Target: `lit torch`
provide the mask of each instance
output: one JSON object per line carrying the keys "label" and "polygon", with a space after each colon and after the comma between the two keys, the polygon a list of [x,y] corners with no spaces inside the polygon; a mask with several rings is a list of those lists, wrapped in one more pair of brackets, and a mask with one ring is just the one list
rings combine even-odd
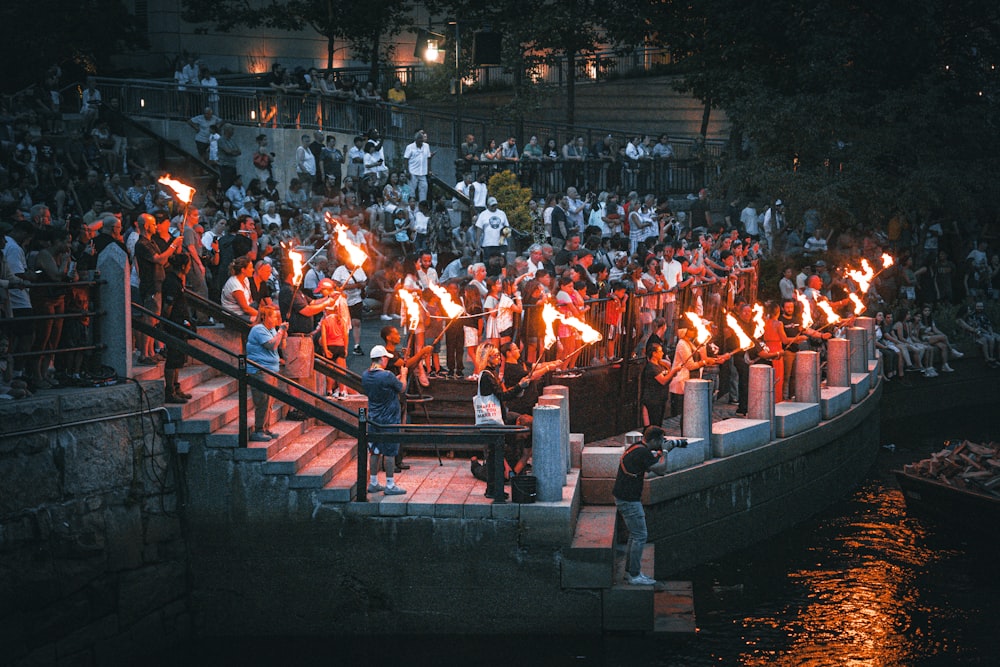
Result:
{"label": "lit torch", "polygon": [[327,212],[326,217],[328,222],[334,223],[334,228],[337,244],[344,249],[348,257],[348,262],[352,269],[362,266],[368,258],[367,253],[348,236],[349,228],[338,221],[335,222],[331,215]]}
{"label": "lit torch", "polygon": [[796,298],[802,306],[802,327],[804,330],[810,328],[814,322],[811,312],[811,308],[809,300],[801,293],[797,293]]}
{"label": "lit torch", "polygon": [[412,331],[419,327],[420,323],[420,305],[417,298],[413,293],[406,289],[400,288],[397,293],[404,306],[409,322],[409,329]]}
{"label": "lit torch", "polygon": [[755,324],[754,334],[754,338],[760,338],[763,336],[765,329],[765,323],[763,311],[763,306],[757,302],[752,308],[753,316],[753,320]]}
{"label": "lit torch", "polygon": [[875,275],[874,271],[866,259],[861,259],[862,271],[854,270],[848,270],[847,275],[857,283],[862,293],[866,293],[869,291],[871,282]]}
{"label": "lit torch", "polygon": [[817,305],[825,314],[827,322],[827,326],[834,324],[840,321],[841,317],[836,313],[828,301],[824,300],[818,300]]}
{"label": "lit torch", "polygon": [[856,294],[852,292],[847,295],[855,305],[854,312],[855,315],[861,315],[866,311],[866,307],[862,299]]}
{"label": "lit torch", "polygon": [[453,299],[447,289],[437,284],[431,284],[427,288],[437,296],[448,320],[447,324],[443,327],[441,331],[432,343],[432,346],[437,344],[444,335],[450,326],[465,312],[464,307]]}
{"label": "lit torch", "polygon": [[883,270],[887,269],[894,265],[894,260],[892,256],[887,253],[883,253],[881,257],[883,264]]}
{"label": "lit torch", "polygon": [[158,179],[157,182],[169,188],[173,193],[175,198],[186,207],[190,204],[196,189],[179,181],[172,179],[168,173]]}
{"label": "lit torch", "polygon": [[695,341],[699,348],[708,343],[712,336],[711,332],[705,325],[700,316],[694,312],[689,311],[684,314],[698,334]]}
{"label": "lit torch", "polygon": [[726,322],[738,340],[739,346],[737,351],[750,349],[754,345],[753,341],[745,332],[736,318],[730,313],[726,313]]}

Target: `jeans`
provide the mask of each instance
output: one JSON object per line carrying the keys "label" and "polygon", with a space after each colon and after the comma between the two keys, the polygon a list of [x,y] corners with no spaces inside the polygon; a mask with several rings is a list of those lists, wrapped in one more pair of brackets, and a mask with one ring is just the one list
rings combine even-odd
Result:
{"label": "jeans", "polygon": [[632,576],[637,576],[641,571],[641,563],[642,553],[648,536],[644,511],[641,501],[627,501],[616,499],[616,506],[624,521],[629,533],[627,549],[626,572]]}

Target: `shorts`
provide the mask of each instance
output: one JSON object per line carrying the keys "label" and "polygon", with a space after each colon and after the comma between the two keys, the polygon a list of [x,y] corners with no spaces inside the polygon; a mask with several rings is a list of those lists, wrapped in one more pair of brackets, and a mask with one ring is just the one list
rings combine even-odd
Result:
{"label": "shorts", "polygon": [[346,345],[328,345],[328,349],[330,354],[330,358],[334,360],[342,359],[346,358]]}
{"label": "shorts", "polygon": [[349,305],[348,307],[350,314],[351,320],[360,320],[362,317],[364,308],[363,307],[363,301],[359,301],[359,302],[353,305]]}
{"label": "shorts", "polygon": [[512,339],[514,332],[514,327],[513,326],[506,328],[500,332],[498,337],[502,339],[504,338],[508,338]]}
{"label": "shorts", "polygon": [[143,297],[141,305],[158,316],[161,314],[162,293],[157,291]]}
{"label": "shorts", "polygon": [[468,348],[478,345],[479,341],[479,336],[478,329],[473,327],[463,326],[464,340],[464,346]]}
{"label": "shorts", "polygon": [[301,379],[310,377],[314,370],[314,345],[310,336],[290,336],[286,339],[285,348],[285,359],[284,376],[294,379]]}
{"label": "shorts", "polygon": [[[368,441],[368,449],[370,453],[378,455],[383,455],[387,457],[394,457],[398,455],[400,450],[400,443],[383,443],[385,442],[375,443]],[[386,432],[394,432],[396,429],[386,429]]]}

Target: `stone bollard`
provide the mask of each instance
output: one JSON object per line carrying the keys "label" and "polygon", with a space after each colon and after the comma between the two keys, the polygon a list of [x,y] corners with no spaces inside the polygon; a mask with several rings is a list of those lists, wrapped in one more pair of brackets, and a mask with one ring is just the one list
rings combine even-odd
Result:
{"label": "stone bollard", "polygon": [[865,329],[866,334],[867,348],[867,357],[870,361],[876,359],[875,348],[875,319],[870,317],[857,317],[855,320],[855,326]]}
{"label": "stone bollard", "polygon": [[685,382],[684,390],[683,421],[682,435],[687,438],[702,438],[707,442],[711,442],[712,424],[713,382],[709,380],[691,379]]}
{"label": "stone bollard", "polygon": [[562,417],[563,422],[562,427],[563,440],[562,445],[566,463],[566,470],[568,473],[572,466],[571,454],[571,450],[569,442],[570,426],[569,391],[569,387],[565,385],[552,384],[545,387],[542,394],[544,396],[557,396],[561,397]]}
{"label": "stone bollard", "polygon": [[774,367],[763,364],[752,364],[749,369],[748,418],[768,421],[770,425],[770,438],[774,440],[774,409],[775,399],[774,392],[775,388]]}
{"label": "stone bollard", "polygon": [[533,410],[532,447],[532,466],[533,474],[537,479],[537,500],[544,502],[556,502],[562,500],[562,489],[566,482],[566,475],[560,443],[561,433],[561,421],[560,408],[552,405],[536,405]]}
{"label": "stone bollard", "polygon": [[829,387],[851,387],[850,352],[851,344],[847,339],[832,338],[827,341],[827,383]]}
{"label": "stone bollard", "polygon": [[132,350],[130,272],[131,266],[126,252],[115,244],[110,244],[99,254],[97,267],[101,279],[107,282],[99,286],[100,306],[107,314],[98,319],[100,342],[106,346],[102,353],[102,363],[114,369],[120,378],[126,378],[131,375],[132,365]]}
{"label": "stone bollard", "polygon": [[847,339],[850,343],[850,369],[851,373],[868,373],[867,339],[867,335],[865,330],[860,327],[850,327],[846,329],[846,335]]}
{"label": "stone bollard", "polygon": [[812,351],[798,351],[795,356],[795,401],[803,403],[820,403],[820,382],[819,353]]}

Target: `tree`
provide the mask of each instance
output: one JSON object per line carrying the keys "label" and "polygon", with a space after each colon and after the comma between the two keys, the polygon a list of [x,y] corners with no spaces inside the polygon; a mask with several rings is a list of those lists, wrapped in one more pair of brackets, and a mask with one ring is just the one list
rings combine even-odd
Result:
{"label": "tree", "polygon": [[299,31],[310,28],[327,39],[327,68],[332,68],[335,40],[346,40],[356,55],[370,65],[369,79],[377,82],[379,66],[383,59],[383,48],[391,48],[391,39],[413,23],[410,16],[413,5],[410,0],[367,0],[363,2],[348,0],[276,0],[260,5],[252,5],[244,0],[183,0],[183,19],[193,23],[213,23],[216,31],[227,32],[239,26],[254,28],[265,27],[293,31]]}
{"label": "tree", "polygon": [[38,81],[49,66],[57,63],[64,71],[64,78],[75,78],[85,73],[106,72],[111,68],[111,59],[115,55],[146,46],[145,27],[129,12],[121,0],[82,0],[74,4],[70,21],[66,3],[59,0],[35,0],[31,2],[7,2],[0,4],[0,38],[6,70],[2,86],[5,91],[12,92]]}

